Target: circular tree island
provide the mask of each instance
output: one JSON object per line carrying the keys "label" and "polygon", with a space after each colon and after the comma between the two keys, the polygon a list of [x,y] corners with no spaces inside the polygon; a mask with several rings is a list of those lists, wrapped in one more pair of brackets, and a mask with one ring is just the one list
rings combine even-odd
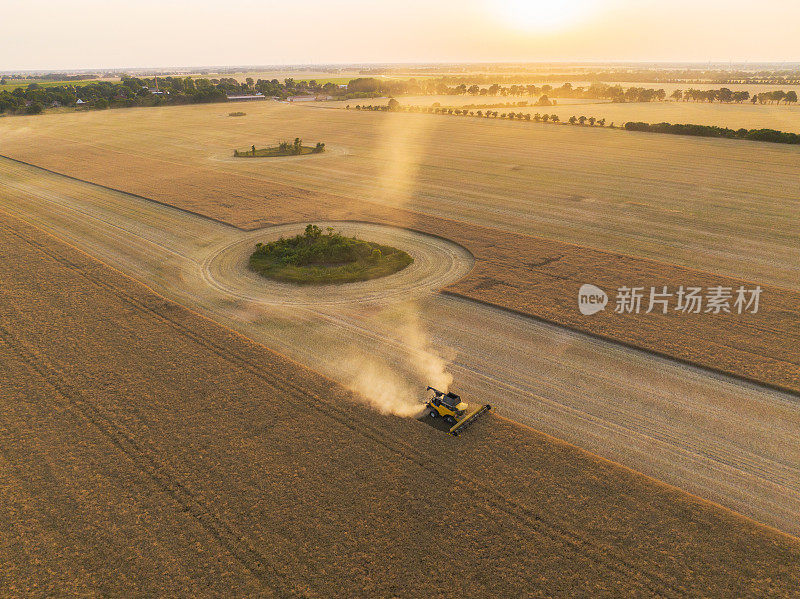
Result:
{"label": "circular tree island", "polygon": [[337,284],[375,279],[398,272],[413,262],[413,258],[404,251],[388,246],[344,236],[329,226],[324,233],[317,225],[308,224],[304,233],[290,238],[284,238],[264,244],[258,243],[249,260],[250,269],[269,279],[300,284]]}

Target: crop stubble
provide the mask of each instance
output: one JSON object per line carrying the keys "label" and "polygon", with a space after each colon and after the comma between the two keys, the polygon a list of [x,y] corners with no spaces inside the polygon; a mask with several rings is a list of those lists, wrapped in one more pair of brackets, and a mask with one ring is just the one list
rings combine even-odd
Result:
{"label": "crop stubble", "polygon": [[[797,541],[550,438],[492,416],[457,444],[411,420],[382,416],[349,400],[348,393],[329,381],[163,298],[50,236],[8,216],[0,226],[0,271],[4,282],[0,307],[0,395],[1,492],[5,506],[0,533],[5,561],[0,580],[12,592],[217,595],[235,589],[238,594],[329,596],[333,594],[490,596],[563,594],[677,596],[694,593],[735,596],[792,595],[800,554]],[[445,593],[437,564],[459,555],[459,575],[448,579]],[[432,505],[457,509],[459,518],[440,520]]]}

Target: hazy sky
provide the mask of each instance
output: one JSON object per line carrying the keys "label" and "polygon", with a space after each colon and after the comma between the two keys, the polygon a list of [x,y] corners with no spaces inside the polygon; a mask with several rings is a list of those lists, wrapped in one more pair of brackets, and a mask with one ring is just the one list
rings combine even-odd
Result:
{"label": "hazy sky", "polygon": [[239,0],[60,0],[56,1],[4,0],[0,12],[0,70],[221,65],[368,62],[507,61],[793,61],[800,61],[800,0],[491,0],[412,0],[389,2],[382,0],[303,1]]}

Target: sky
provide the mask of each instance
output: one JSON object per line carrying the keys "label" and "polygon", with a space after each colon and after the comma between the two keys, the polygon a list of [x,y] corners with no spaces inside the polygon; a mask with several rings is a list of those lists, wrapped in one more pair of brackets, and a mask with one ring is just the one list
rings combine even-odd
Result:
{"label": "sky", "polygon": [[800,62],[800,1],[796,0],[539,0],[407,0],[400,2],[353,0],[257,0],[61,0],[55,1],[3,0],[0,35],[0,71],[190,66],[430,62],[569,62],[573,61]]}

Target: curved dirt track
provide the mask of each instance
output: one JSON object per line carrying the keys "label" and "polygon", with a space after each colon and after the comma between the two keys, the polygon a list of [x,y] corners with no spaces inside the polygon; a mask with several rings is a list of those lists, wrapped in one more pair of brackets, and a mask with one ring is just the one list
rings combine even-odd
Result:
{"label": "curved dirt track", "polygon": [[237,239],[227,241],[212,249],[202,262],[202,276],[210,286],[232,297],[266,305],[320,306],[366,302],[392,302],[410,299],[435,292],[466,275],[472,267],[474,260],[467,250],[451,242],[422,233],[376,224],[348,222],[317,222],[323,228],[330,226],[348,236],[353,236],[402,249],[414,258],[414,263],[402,270],[387,277],[344,285],[310,286],[305,287],[268,280],[249,270],[247,263],[256,243],[276,240],[280,237],[297,234],[304,225],[281,225],[240,235]]}
{"label": "curved dirt track", "polygon": [[309,294],[302,302],[288,301],[285,291],[258,278],[242,284],[230,277],[244,273],[242,262],[256,238],[266,239],[284,229],[244,232],[192,214],[0,160],[3,177],[0,209],[29,221],[135,277],[163,295],[196,310],[353,388],[352,377],[378,364],[397,379],[412,382],[412,391],[421,393],[429,374],[415,358],[431,347],[447,357],[455,388],[467,401],[491,403],[498,413],[794,534],[800,534],[800,444],[800,404],[796,397],[719,376],[464,300],[433,293],[442,283],[468,270],[469,256],[456,245],[410,232],[357,224],[341,224],[394,239],[420,260],[416,268],[361,287],[358,294],[331,288]]}

